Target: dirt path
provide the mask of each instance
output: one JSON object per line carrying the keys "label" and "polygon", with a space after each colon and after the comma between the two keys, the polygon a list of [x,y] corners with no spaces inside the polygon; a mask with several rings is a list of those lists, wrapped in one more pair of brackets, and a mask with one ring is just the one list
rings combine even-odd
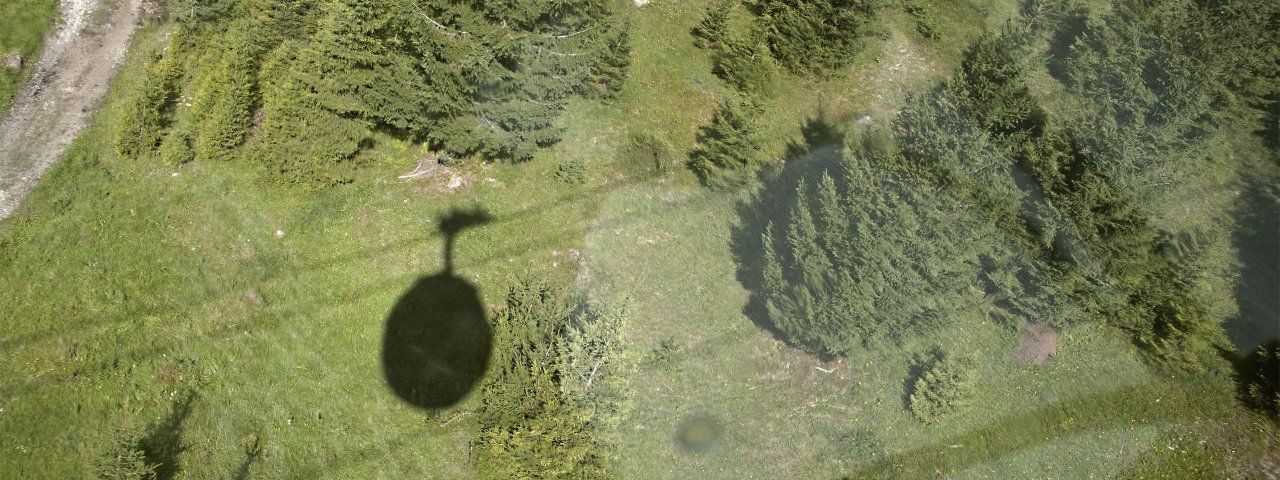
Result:
{"label": "dirt path", "polygon": [[[11,109],[0,123],[0,219],[7,218],[48,167],[54,164],[85,125],[105,92],[128,46],[139,20],[140,0],[60,0],[59,7],[62,21],[53,35],[48,36],[30,80],[19,93]],[[98,8],[111,9],[106,15],[93,15]],[[93,24],[95,17],[104,19]]]}

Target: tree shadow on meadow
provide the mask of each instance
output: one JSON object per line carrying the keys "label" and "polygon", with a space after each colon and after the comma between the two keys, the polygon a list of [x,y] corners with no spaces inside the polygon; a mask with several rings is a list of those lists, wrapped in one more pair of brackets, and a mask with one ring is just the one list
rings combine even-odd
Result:
{"label": "tree shadow on meadow", "polygon": [[492,334],[477,290],[473,285],[454,274],[452,257],[454,242],[463,229],[489,222],[492,218],[482,211],[454,209],[439,220],[440,230],[446,237],[444,271],[418,279],[393,307],[387,319],[382,354],[385,382],[400,399],[418,408],[435,409],[452,406],[472,391],[487,368],[492,348]]}
{"label": "tree shadow on meadow", "polygon": [[1237,222],[1239,226],[1232,239],[1233,245],[1239,253],[1242,266],[1235,292],[1240,312],[1237,319],[1226,324],[1228,335],[1241,354],[1247,354],[1260,345],[1270,341],[1280,341],[1280,236],[1280,189],[1270,184],[1263,178],[1248,185],[1236,208]]}
{"label": "tree shadow on meadow", "polygon": [[179,458],[189,447],[182,440],[184,422],[190,415],[195,398],[194,392],[188,391],[174,399],[170,413],[165,419],[150,426],[145,437],[138,439],[137,449],[142,453],[145,464],[152,467],[153,479],[162,480],[175,478],[181,470]]}
{"label": "tree shadow on meadow", "polygon": [[783,167],[762,172],[759,179],[763,186],[746,200],[739,202],[736,208],[739,224],[732,232],[731,245],[737,267],[737,279],[751,294],[743,312],[758,327],[770,333],[777,339],[791,345],[791,341],[774,325],[768,314],[763,286],[763,259],[759,253],[764,250],[762,236],[771,223],[784,224],[791,214],[795,201],[794,186],[802,179],[811,184],[817,184],[823,173],[839,160],[845,136],[837,122],[822,114],[806,121],[801,128],[802,141],[790,141],[786,148],[787,161]]}
{"label": "tree shadow on meadow", "polygon": [[1274,175],[1264,175],[1249,182],[1242,197],[1238,199],[1235,216],[1238,225],[1232,239],[1241,265],[1239,280],[1234,287],[1239,313],[1225,324],[1228,336],[1235,348],[1235,352],[1223,352],[1223,356],[1233,363],[1239,396],[1244,403],[1276,418],[1280,418],[1280,236],[1280,188],[1275,186]]}
{"label": "tree shadow on meadow", "polygon": [[262,451],[261,439],[258,434],[254,434],[243,445],[245,456],[237,470],[233,478],[237,480],[245,480],[250,478],[250,470],[253,464],[260,458]]}

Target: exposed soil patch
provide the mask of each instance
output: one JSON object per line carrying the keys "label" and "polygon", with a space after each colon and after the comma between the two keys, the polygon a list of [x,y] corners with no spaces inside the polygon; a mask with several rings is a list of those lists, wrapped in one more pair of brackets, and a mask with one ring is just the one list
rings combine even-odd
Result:
{"label": "exposed soil patch", "polygon": [[[845,364],[843,360],[825,361],[814,355],[788,345],[782,344],[770,361],[763,365],[756,379],[767,382],[784,382],[787,388],[810,389],[821,387],[838,396],[847,394],[857,382],[866,378],[866,370],[859,371],[856,366]],[[873,364],[863,366],[868,368]]]}
{"label": "exposed soil patch", "polygon": [[[420,159],[413,170],[397,177],[399,182],[417,182],[427,188],[444,193],[448,193],[462,187],[466,187],[476,184],[480,178],[475,174],[462,169],[449,167],[440,163],[434,154],[429,153]],[[484,181],[493,184],[499,183],[494,178],[485,178]]]}
{"label": "exposed soil patch", "polygon": [[1043,365],[1056,351],[1059,333],[1051,327],[1039,323],[1029,322],[1019,348],[1013,355],[1020,360],[1032,362],[1038,365]]}
{"label": "exposed soil patch", "polygon": [[[61,24],[47,37],[31,78],[19,93],[9,112],[0,123],[0,219],[7,217],[31,189],[46,169],[54,164],[85,125],[104,94],[123,58],[139,20],[140,0],[123,0],[103,5],[104,0],[61,0],[59,5]],[[114,7],[101,17],[90,14],[100,7]]]}

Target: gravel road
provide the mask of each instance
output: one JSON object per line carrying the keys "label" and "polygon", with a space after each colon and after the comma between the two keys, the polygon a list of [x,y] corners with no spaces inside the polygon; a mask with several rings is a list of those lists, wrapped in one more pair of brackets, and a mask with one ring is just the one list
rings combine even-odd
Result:
{"label": "gravel road", "polygon": [[[61,21],[54,33],[48,36],[30,80],[19,93],[10,110],[0,123],[0,219],[8,217],[31,189],[46,169],[53,165],[86,124],[105,92],[128,47],[131,38],[139,22],[140,0],[60,0]],[[104,15],[93,15],[99,8],[111,10]]]}

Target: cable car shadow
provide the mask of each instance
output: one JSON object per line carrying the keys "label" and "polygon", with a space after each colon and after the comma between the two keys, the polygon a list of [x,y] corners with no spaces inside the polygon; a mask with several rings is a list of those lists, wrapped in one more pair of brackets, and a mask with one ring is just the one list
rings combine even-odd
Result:
{"label": "cable car shadow", "polygon": [[492,218],[483,211],[454,209],[442,217],[438,223],[446,239],[444,270],[433,275],[419,278],[394,306],[387,319],[382,352],[382,364],[387,385],[400,399],[418,408],[439,409],[456,404],[475,387],[487,368],[492,348],[492,334],[478,291],[473,285],[454,274],[452,256],[454,242],[463,229],[488,222]]}

